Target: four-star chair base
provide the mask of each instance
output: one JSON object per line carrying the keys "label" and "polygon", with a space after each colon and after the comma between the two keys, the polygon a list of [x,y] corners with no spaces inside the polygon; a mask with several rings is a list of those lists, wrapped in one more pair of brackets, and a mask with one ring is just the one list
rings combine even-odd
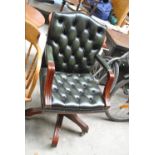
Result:
{"label": "four-star chair base", "polygon": [[[57,114],[57,118],[54,131],[52,141],[52,146],[55,147],[57,146],[59,138],[59,131],[62,125],[63,120],[64,116],[72,121],[80,127],[82,131],[81,134],[82,135],[83,135],[88,132],[89,127],[88,126],[88,125],[83,122],[78,116],[77,114]],[[31,109],[27,109],[25,112],[25,116],[28,117],[38,114],[42,113],[43,112],[42,108],[29,108]]]}

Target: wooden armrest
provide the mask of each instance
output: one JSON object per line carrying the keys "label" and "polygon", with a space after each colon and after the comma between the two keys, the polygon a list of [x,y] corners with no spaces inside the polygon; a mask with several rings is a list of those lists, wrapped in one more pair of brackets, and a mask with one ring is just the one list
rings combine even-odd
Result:
{"label": "wooden armrest", "polygon": [[114,79],[115,77],[113,72],[111,71],[113,70],[109,70],[108,72],[108,76],[107,80],[103,93],[103,98],[105,102],[105,105],[107,108],[110,107],[110,102],[109,101],[110,97],[110,93]]}
{"label": "wooden armrest", "polygon": [[51,46],[47,44],[45,48],[45,50],[46,58],[45,56],[46,62],[47,66],[49,62],[52,62],[54,64],[53,51],[53,50]]}
{"label": "wooden armrest", "polygon": [[46,59],[47,69],[47,73],[45,81],[44,90],[45,102],[45,106],[47,106],[52,105],[51,101],[52,95],[52,89],[51,89],[53,82],[55,70],[55,66],[54,62],[53,55],[52,47],[48,45],[47,44],[45,49],[46,55]]}
{"label": "wooden armrest", "polygon": [[110,93],[114,79],[115,77],[113,72],[111,68],[108,64],[101,56],[97,55],[96,57],[97,59],[100,63],[106,70],[108,74],[107,76],[107,80],[103,93],[103,98],[105,102],[105,105],[107,108],[110,107],[109,98],[110,100]]}
{"label": "wooden armrest", "polygon": [[45,106],[53,105],[52,104],[51,100],[52,96],[52,87],[51,89],[53,82],[55,70],[55,66],[53,62],[48,62],[47,73],[45,81],[44,90],[45,102]]}

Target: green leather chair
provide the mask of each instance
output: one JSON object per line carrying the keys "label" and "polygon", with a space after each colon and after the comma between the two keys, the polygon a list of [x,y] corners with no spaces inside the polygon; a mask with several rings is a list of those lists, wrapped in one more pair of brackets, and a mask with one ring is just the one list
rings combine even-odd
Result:
{"label": "green leather chair", "polygon": [[[52,142],[52,146],[56,146],[58,142],[58,132],[61,126],[64,116],[68,118],[78,125],[82,129],[82,133],[88,132],[88,126],[78,117],[77,113],[87,113],[104,112],[109,106],[109,95],[114,76],[110,68],[106,63],[105,60],[99,57],[98,53],[102,45],[105,29],[90,17],[80,13],[53,13],[48,32],[47,41],[45,49],[42,60],[42,65],[40,73],[40,84],[41,98],[42,108],[31,108],[26,110],[26,116],[31,116],[35,114],[38,114],[44,111],[54,112],[57,113],[57,119],[56,123],[53,137]],[[108,79],[103,92],[100,91],[99,87],[90,73],[91,69],[94,63],[97,59],[106,69],[108,73]]]}

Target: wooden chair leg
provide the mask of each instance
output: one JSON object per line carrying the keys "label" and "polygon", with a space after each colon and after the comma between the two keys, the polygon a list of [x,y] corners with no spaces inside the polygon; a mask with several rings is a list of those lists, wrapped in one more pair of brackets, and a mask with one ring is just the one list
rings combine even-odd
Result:
{"label": "wooden chair leg", "polygon": [[63,0],[60,10],[60,12],[62,12],[64,7],[66,3],[66,2],[67,1]]}
{"label": "wooden chair leg", "polygon": [[36,108],[30,108],[25,110],[25,116],[29,117],[34,115],[42,113],[42,108],[40,107]]}
{"label": "wooden chair leg", "polygon": [[77,5],[76,11],[78,11],[80,6],[81,2]]}
{"label": "wooden chair leg", "polygon": [[64,116],[65,116],[69,119],[75,123],[81,128],[82,132],[82,134],[87,133],[89,128],[87,124],[86,124],[79,118],[77,114],[64,114]]}
{"label": "wooden chair leg", "polygon": [[55,147],[57,146],[59,138],[59,131],[61,127],[63,119],[63,116],[65,115],[61,114],[57,114],[57,120],[55,126],[53,137],[52,142],[52,146]]}

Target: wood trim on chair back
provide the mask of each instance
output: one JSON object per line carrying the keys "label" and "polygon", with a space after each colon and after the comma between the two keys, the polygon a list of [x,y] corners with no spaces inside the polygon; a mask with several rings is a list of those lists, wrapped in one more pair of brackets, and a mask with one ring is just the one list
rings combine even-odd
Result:
{"label": "wood trim on chair back", "polygon": [[[41,65],[41,59],[42,55],[41,50],[38,44],[38,40],[40,36],[40,33],[36,26],[32,25],[33,24],[29,22],[31,21],[26,20],[25,25],[25,40],[30,44],[29,48],[26,48],[29,50],[26,50],[25,65],[25,100],[26,102],[31,101],[31,99],[32,93],[36,85],[37,81],[39,77],[39,73]],[[30,57],[32,57],[32,60],[30,60]]]}

